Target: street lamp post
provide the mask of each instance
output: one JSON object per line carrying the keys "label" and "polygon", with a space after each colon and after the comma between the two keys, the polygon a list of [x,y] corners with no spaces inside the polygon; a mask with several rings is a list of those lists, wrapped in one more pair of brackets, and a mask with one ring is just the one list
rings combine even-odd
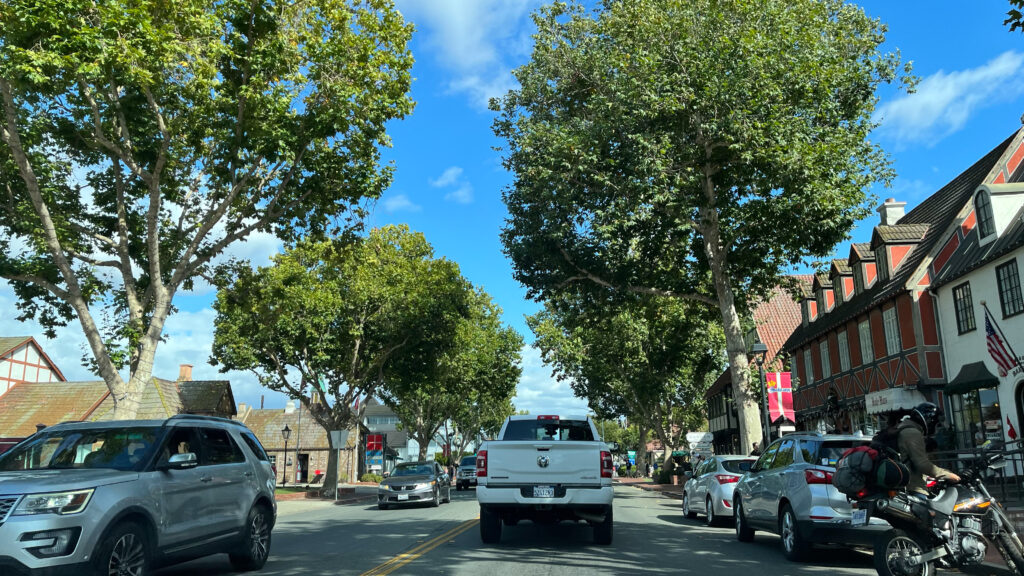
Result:
{"label": "street lamp post", "polygon": [[763,436],[761,449],[766,451],[768,443],[771,441],[770,418],[768,408],[768,403],[764,365],[765,357],[768,350],[766,345],[761,342],[756,342],[752,347],[751,352],[758,366],[759,372],[760,384],[762,395],[762,404]]}
{"label": "street lamp post", "polygon": [[282,480],[282,486],[285,486],[287,483],[287,469],[288,447],[288,441],[291,433],[291,429],[286,425],[281,431],[282,437],[285,443],[283,455],[284,455],[283,469]]}

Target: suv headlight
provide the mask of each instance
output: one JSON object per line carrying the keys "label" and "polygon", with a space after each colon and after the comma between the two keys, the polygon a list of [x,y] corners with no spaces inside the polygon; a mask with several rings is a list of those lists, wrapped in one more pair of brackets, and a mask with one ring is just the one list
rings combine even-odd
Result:
{"label": "suv headlight", "polygon": [[91,499],[94,489],[81,490],[64,492],[33,494],[26,495],[11,515],[29,515],[53,513],[62,515],[75,514],[83,511]]}

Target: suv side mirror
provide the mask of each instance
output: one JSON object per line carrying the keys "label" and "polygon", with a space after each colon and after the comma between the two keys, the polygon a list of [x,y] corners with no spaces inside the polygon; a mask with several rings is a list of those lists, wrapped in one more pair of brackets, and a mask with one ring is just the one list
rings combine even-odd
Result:
{"label": "suv side mirror", "polygon": [[160,465],[159,470],[177,470],[193,468],[197,466],[197,456],[193,453],[184,453],[180,454],[175,454],[170,457],[167,462]]}

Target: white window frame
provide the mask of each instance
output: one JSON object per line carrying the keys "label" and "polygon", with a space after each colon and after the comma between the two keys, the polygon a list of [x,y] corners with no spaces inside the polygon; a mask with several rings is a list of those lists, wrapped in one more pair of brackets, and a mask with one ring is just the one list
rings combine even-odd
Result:
{"label": "white window frame", "polygon": [[897,314],[895,305],[893,307],[883,310],[883,323],[885,335],[886,352],[888,356],[898,354],[902,348]]}
{"label": "white window frame", "polygon": [[808,384],[813,384],[815,380],[814,379],[813,366],[811,354],[811,349],[809,348],[804,351],[804,357],[805,371],[807,376]]}
{"label": "white window frame", "polygon": [[860,342],[862,364],[867,365],[873,363],[875,359],[872,344],[870,324],[870,320],[865,320],[858,323],[858,330]]}
{"label": "white window frame", "polygon": [[828,339],[820,341],[819,346],[819,352],[821,355],[822,377],[824,379],[828,378],[832,375],[829,352]]}
{"label": "white window frame", "polygon": [[839,332],[837,336],[840,362],[840,370],[843,372],[850,370],[849,344],[846,330]]}

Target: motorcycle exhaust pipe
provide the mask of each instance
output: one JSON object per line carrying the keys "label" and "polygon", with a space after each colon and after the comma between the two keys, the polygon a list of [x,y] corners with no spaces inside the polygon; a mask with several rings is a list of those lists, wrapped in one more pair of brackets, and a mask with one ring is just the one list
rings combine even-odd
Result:
{"label": "motorcycle exhaust pipe", "polygon": [[874,502],[874,509],[877,515],[884,516],[888,515],[896,518],[918,522],[919,518],[913,513],[910,503],[897,499],[888,500],[883,498]]}

